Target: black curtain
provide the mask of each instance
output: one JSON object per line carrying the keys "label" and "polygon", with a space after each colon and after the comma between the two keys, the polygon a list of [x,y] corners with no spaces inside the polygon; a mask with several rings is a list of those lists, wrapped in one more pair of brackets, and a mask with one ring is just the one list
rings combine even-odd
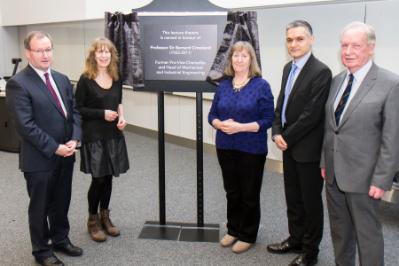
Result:
{"label": "black curtain", "polygon": [[255,50],[256,55],[259,66],[261,67],[260,55],[259,42],[258,27],[257,22],[257,15],[256,11],[251,11],[245,12],[239,11],[233,12],[229,11],[227,17],[227,23],[223,35],[223,39],[220,45],[213,64],[207,77],[208,81],[218,86],[219,81],[223,78],[224,74],[223,74],[225,67],[227,63],[228,56],[228,52],[235,42],[240,41],[247,41],[252,44]]}
{"label": "black curtain", "polygon": [[121,78],[124,85],[129,85],[135,88],[140,88],[144,87],[143,67],[142,52],[140,42],[139,22],[138,21],[137,12],[133,12],[129,14],[124,14],[117,12],[113,14],[109,12],[105,12],[105,36],[113,42],[118,51],[120,61],[119,64],[119,70],[121,74]]}

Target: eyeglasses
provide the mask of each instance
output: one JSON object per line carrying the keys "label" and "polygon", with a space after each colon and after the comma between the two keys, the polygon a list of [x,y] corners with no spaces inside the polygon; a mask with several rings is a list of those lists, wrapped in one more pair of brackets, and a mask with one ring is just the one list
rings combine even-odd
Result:
{"label": "eyeglasses", "polygon": [[39,54],[44,55],[45,53],[48,54],[52,53],[53,49],[54,48],[48,48],[44,49],[29,49],[30,51],[35,53],[39,55]]}

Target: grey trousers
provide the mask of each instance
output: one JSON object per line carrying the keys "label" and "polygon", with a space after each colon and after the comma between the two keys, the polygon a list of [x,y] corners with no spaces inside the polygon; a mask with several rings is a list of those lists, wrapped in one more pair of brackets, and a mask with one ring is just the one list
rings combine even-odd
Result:
{"label": "grey trousers", "polygon": [[326,184],[326,194],[328,211],[329,215],[332,239],[335,257],[335,262],[337,266],[355,266],[356,245],[358,249],[360,266],[384,266],[384,243],[381,224],[378,215],[379,200],[372,199],[367,193],[350,193],[341,191],[335,181],[333,184]]}

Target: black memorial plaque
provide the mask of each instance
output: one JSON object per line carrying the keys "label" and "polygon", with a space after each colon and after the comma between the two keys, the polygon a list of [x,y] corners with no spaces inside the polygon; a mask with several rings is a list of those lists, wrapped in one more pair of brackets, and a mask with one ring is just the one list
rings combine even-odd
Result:
{"label": "black memorial plaque", "polygon": [[144,34],[144,52],[146,56],[145,63],[145,80],[170,80],[201,81],[205,80],[212,64],[217,50],[217,25],[168,25],[154,24],[154,25],[144,25],[144,32],[151,32],[151,34]]}
{"label": "black memorial plaque", "polygon": [[157,14],[153,16],[148,13],[139,13],[143,56],[144,74],[144,88],[133,88],[136,90],[174,92],[214,92],[216,86],[206,81],[207,77],[216,55],[219,44],[223,37],[223,31],[226,21],[226,13],[204,12],[204,15],[199,15],[187,16],[188,12],[183,16],[164,16]]}

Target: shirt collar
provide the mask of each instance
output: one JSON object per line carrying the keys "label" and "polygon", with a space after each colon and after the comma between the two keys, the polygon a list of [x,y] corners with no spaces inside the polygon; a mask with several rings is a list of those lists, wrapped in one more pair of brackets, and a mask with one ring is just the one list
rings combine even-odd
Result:
{"label": "shirt collar", "polygon": [[49,78],[51,75],[51,71],[50,67],[47,71],[44,71],[34,67],[33,65],[29,63],[29,64],[36,73],[43,79],[44,79],[44,75],[45,73],[49,73]]}
{"label": "shirt collar", "polygon": [[[352,73],[356,81],[357,80],[363,80],[364,78],[367,74],[371,68],[372,66],[372,61],[371,58],[368,62],[359,69],[356,72]],[[347,69],[347,75],[351,74],[350,73],[349,69],[348,71]]]}
{"label": "shirt collar", "polygon": [[311,51],[308,52],[308,53],[303,56],[299,59],[295,61],[293,61],[293,65],[294,64],[300,69],[302,69],[310,57],[311,55]]}

